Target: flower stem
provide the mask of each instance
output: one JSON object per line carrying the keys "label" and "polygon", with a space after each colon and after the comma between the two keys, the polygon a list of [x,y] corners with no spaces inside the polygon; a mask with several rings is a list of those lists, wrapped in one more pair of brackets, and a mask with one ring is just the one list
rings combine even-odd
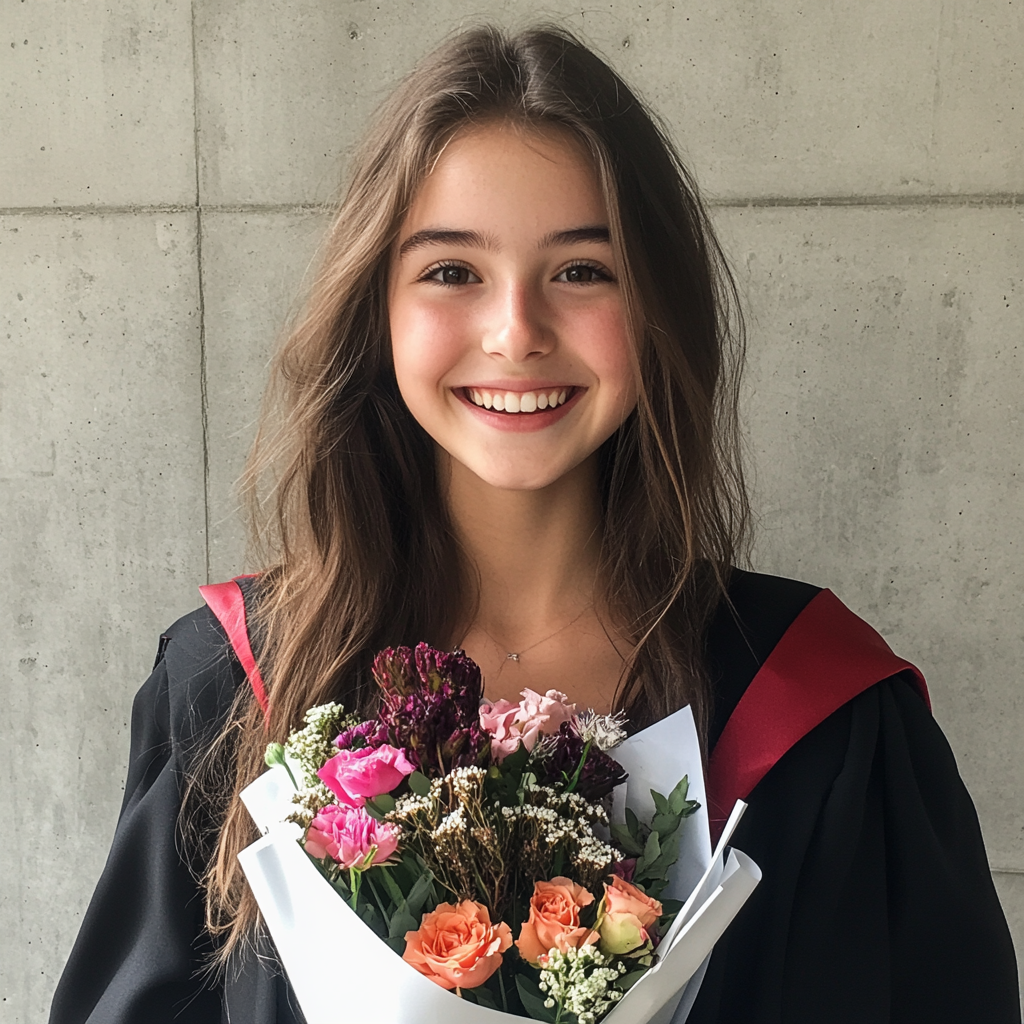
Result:
{"label": "flower stem", "polygon": [[349,873],[351,894],[350,901],[350,905],[353,911],[358,913],[358,900],[362,878],[362,871],[356,868],[352,868]]}
{"label": "flower stem", "polygon": [[588,740],[581,755],[579,763],[573,775],[566,788],[565,792],[570,793],[574,791],[578,782],[590,750],[592,745],[592,740]]}

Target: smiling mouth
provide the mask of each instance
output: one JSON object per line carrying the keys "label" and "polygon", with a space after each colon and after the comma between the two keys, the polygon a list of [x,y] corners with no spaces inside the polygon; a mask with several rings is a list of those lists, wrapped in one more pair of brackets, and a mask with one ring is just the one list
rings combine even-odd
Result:
{"label": "smiling mouth", "polygon": [[478,407],[509,414],[529,414],[557,408],[573,397],[580,388],[571,385],[524,392],[503,391],[491,389],[466,387],[461,389],[466,399]]}

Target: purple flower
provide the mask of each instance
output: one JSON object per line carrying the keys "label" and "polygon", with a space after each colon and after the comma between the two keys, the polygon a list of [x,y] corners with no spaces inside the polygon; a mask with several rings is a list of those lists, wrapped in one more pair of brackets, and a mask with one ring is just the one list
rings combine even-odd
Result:
{"label": "purple flower", "polygon": [[373,676],[383,692],[378,731],[365,738],[370,745],[388,743],[403,750],[420,771],[432,777],[443,775],[455,767],[487,763],[491,739],[479,724],[479,706],[482,693],[482,682],[479,666],[464,654],[445,653],[422,643],[414,647],[389,648],[379,654],[373,664]]}
{"label": "purple flower", "polygon": [[[627,774],[620,764],[592,744],[574,790],[589,801],[596,801],[608,794],[613,788],[626,780]],[[570,722],[563,722],[557,734],[554,750],[545,760],[539,781],[544,785],[574,777],[587,744],[575,731]]]}
{"label": "purple flower", "polygon": [[344,731],[335,739],[334,744],[340,750],[360,749],[369,745],[369,738],[375,735],[379,727],[379,723],[373,719],[358,724]]}

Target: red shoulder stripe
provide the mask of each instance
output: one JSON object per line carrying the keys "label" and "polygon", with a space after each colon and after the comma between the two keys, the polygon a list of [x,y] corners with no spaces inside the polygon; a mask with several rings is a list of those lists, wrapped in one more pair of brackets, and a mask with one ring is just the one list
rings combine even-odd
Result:
{"label": "red shoulder stripe", "polygon": [[226,582],[198,587],[204,600],[223,627],[234,651],[245,672],[257,701],[262,709],[265,717],[269,717],[269,705],[263,681],[250,644],[243,593],[237,579],[249,578],[241,576]]}
{"label": "red shoulder stripe", "polygon": [[912,670],[924,701],[931,707],[925,681],[918,668],[894,654],[880,634],[847,608],[830,590],[821,590],[792,623],[755,676],[730,717],[709,759],[708,773],[709,815],[713,837],[719,833],[736,800],[746,798],[771,768],[796,743],[839,708],[871,686],[903,670]]}

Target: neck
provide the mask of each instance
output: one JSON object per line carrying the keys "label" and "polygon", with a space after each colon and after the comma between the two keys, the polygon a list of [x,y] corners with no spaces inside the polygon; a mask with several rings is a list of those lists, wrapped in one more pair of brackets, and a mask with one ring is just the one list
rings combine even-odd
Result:
{"label": "neck", "polygon": [[512,651],[566,624],[594,602],[601,545],[601,521],[596,458],[592,457],[548,487],[536,490],[503,490],[490,486],[460,464],[444,455],[449,513],[467,564],[460,629],[464,633],[474,623]]}

